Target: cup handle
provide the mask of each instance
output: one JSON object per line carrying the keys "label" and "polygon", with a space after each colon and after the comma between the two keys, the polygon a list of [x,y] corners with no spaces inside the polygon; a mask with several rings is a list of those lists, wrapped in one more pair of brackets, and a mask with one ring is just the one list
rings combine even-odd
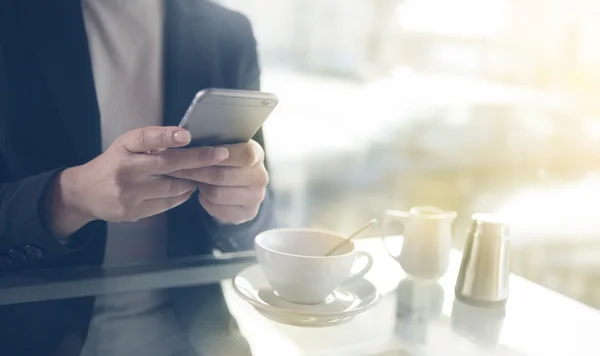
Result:
{"label": "cup handle", "polygon": [[383,235],[382,238],[384,246],[386,251],[392,258],[397,259],[399,258],[399,255],[394,255],[389,249],[387,244],[387,240],[386,240],[389,235],[388,227],[391,220],[400,220],[404,231],[406,221],[411,217],[410,213],[402,211],[396,210],[386,210],[383,217],[382,222],[382,231]]}
{"label": "cup handle", "polygon": [[344,283],[347,283],[364,277],[370,270],[373,264],[373,260],[372,256],[368,253],[364,251],[357,251],[357,256],[353,265],[353,267],[355,266],[357,262],[361,259],[366,259],[366,262],[363,268],[357,272],[353,273],[346,279]]}

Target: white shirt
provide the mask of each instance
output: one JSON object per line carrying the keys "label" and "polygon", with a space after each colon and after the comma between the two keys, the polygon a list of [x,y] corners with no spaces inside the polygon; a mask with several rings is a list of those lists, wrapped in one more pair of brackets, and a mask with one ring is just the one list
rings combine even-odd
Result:
{"label": "white shirt", "polygon": [[[102,147],[104,151],[123,133],[139,127],[162,125],[163,117],[162,69],[163,0],[83,0],[83,6],[85,23],[101,120]],[[172,314],[165,306],[166,296],[158,292],[139,292],[97,297],[89,333],[82,355],[118,355],[122,354],[165,355],[175,354],[184,343]],[[166,216],[162,214],[132,223],[109,223],[104,262],[104,266],[111,266],[152,262],[166,258]]]}
{"label": "white shirt", "polygon": [[[162,125],[163,118],[162,77],[162,38],[163,12],[161,0],[84,0],[83,5],[85,22],[100,113],[103,151],[107,149],[119,136],[128,131],[141,127]],[[105,265],[119,265],[144,262],[164,258],[165,249],[166,221],[163,215],[130,223],[109,224],[105,261]]]}

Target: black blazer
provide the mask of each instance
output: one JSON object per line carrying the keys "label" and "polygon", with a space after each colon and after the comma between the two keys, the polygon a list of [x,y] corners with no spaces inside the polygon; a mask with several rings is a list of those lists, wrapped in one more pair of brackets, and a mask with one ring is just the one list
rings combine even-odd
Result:
{"label": "black blazer", "polygon": [[[40,204],[54,175],[62,169],[89,161],[101,152],[100,119],[80,0],[1,0],[0,5],[0,272],[100,264],[103,259],[107,225],[100,221],[90,223],[73,235],[68,246],[61,245],[48,231]],[[165,0],[164,56],[164,125],[177,125],[197,91],[209,87],[247,89],[259,89],[259,70],[255,41],[249,21],[242,15],[203,0]],[[0,354],[5,354],[7,342],[25,354],[51,354],[65,334],[72,333],[84,338],[90,314],[91,299],[80,299],[75,301],[57,301],[27,304],[0,308]],[[169,254],[173,257],[210,253],[214,247],[225,251],[251,248],[254,235],[274,224],[270,189],[256,219],[240,226],[219,227],[194,198],[169,212]],[[262,144],[262,132],[254,138]]]}

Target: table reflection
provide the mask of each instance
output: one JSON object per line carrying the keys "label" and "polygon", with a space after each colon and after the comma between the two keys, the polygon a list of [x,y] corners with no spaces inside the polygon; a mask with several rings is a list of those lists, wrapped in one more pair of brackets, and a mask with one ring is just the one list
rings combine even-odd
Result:
{"label": "table reflection", "polygon": [[124,355],[173,356],[226,356],[233,355],[238,356],[251,355],[247,342],[240,333],[237,324],[228,310],[218,284],[180,288],[149,292],[125,293],[97,297],[95,308],[103,310],[92,319],[87,339],[80,356]]}
{"label": "table reflection", "polygon": [[492,307],[488,308],[472,306],[464,303],[458,300],[454,300],[451,316],[451,320],[452,330],[458,334],[467,338],[476,344],[490,350],[496,349],[499,341],[506,314],[506,310],[504,306],[500,307]]}
{"label": "table reflection", "polygon": [[140,292],[96,297],[95,314],[91,322],[87,338],[80,356],[122,355],[177,356],[191,356],[195,355],[188,344],[179,322],[169,305],[166,293],[160,292]]}
{"label": "table reflection", "polygon": [[423,345],[427,343],[427,332],[429,323],[438,319],[441,314],[445,296],[443,287],[438,282],[410,278],[406,278],[400,282],[396,291],[397,301],[397,307],[396,312],[398,320],[396,327],[396,334],[402,338],[414,344]]}

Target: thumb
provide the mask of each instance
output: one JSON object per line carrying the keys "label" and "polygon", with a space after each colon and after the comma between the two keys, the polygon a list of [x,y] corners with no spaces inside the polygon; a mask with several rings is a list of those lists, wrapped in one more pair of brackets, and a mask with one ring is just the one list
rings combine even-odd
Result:
{"label": "thumb", "polygon": [[133,130],[126,133],[120,137],[120,141],[123,147],[128,151],[134,153],[141,153],[151,151],[155,151],[169,148],[182,147],[190,143],[191,137],[189,131],[178,127],[169,127],[153,126]]}

